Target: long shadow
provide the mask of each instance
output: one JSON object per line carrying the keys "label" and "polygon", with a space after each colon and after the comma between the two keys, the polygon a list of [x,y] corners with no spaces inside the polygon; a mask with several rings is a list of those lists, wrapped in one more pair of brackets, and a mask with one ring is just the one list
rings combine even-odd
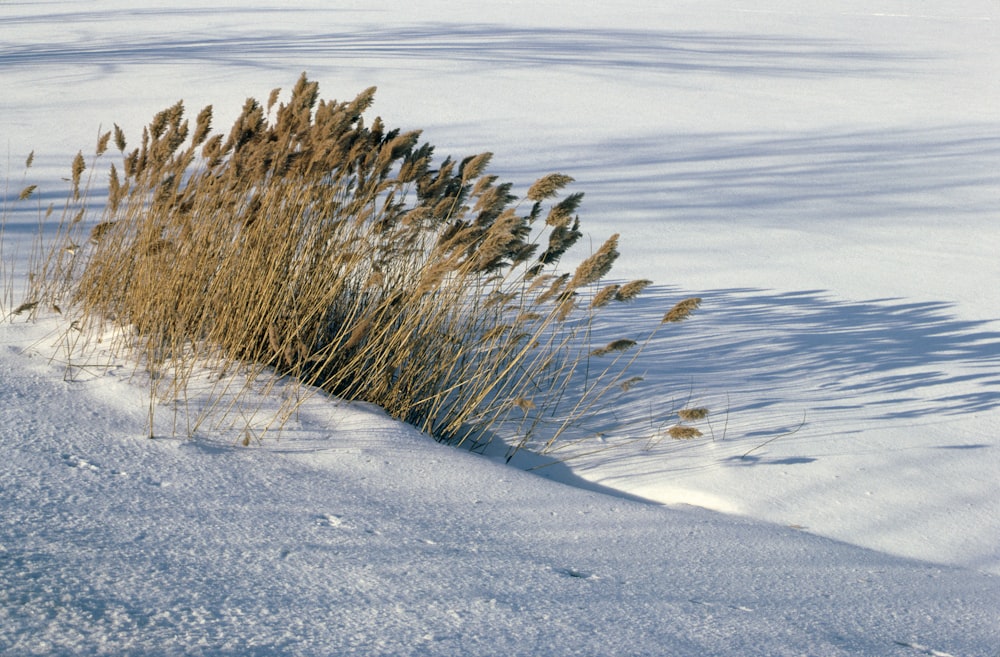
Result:
{"label": "long shadow", "polygon": [[[669,460],[672,471],[703,467],[713,461],[738,467],[807,465],[817,459],[810,455],[775,457],[761,448],[774,439],[797,433],[796,440],[826,439],[830,435],[848,436],[875,427],[917,423],[1000,409],[1000,321],[966,321],[949,314],[950,304],[896,299],[842,300],[822,291],[780,292],[756,289],[726,289],[691,292],[660,287],[626,306],[605,307],[590,337],[594,347],[622,338],[642,339],[642,327],[653,327],[674,303],[696,293],[704,302],[696,317],[684,323],[665,325],[649,340],[627,375],[641,375],[644,379],[625,393],[614,387],[582,421],[566,429],[552,451],[537,455],[548,435],[535,434],[511,463],[566,483],[608,493],[610,489],[590,482],[575,470],[576,459],[606,452],[647,450],[675,455],[706,443],[672,440],[668,429],[679,422],[677,411],[688,406],[708,406],[711,419],[694,423],[710,441],[722,440],[710,459]],[[571,398],[595,382],[580,371],[569,392]],[[497,435],[518,436],[516,426],[496,428]],[[943,449],[976,449],[987,445],[939,445]],[[589,365],[590,374],[602,370],[599,357]],[[544,421],[536,431],[547,431]]]}
{"label": "long shadow", "polygon": [[[195,29],[182,35],[89,36],[83,39],[0,46],[0,66],[73,64],[101,66],[206,60],[218,64],[272,68],[311,58],[389,60],[407,62],[430,60],[481,65],[485,62],[497,67],[573,67],[598,75],[615,75],[623,69],[670,72],[698,71],[729,75],[795,77],[877,75],[901,75],[906,62],[928,59],[927,54],[876,51],[845,40],[812,39],[793,35],[762,36],[721,33],[651,30],[526,28],[502,25],[430,23],[421,26],[277,33],[272,29],[249,30],[243,25],[237,34],[201,33]],[[18,23],[103,21],[109,18],[104,12],[87,12],[19,17]],[[156,21],[164,10],[134,10],[132,21]],[[332,13],[328,24],[337,25],[337,16]],[[241,19],[247,21],[260,10],[254,10]]]}
{"label": "long shadow", "polygon": [[[752,412],[793,399],[808,412],[842,414],[858,419],[895,420],[932,416],[948,416],[988,411],[1000,407],[1000,333],[997,322],[960,320],[949,314],[950,303],[888,299],[853,301],[839,300],[822,291],[779,292],[749,289],[730,289],[699,292],[704,301],[696,319],[685,325],[670,325],[653,339],[636,366],[648,370],[650,385],[637,394],[656,398],[675,397],[693,380],[693,387],[728,391],[731,413]],[[685,295],[660,289],[627,310],[617,322],[612,314],[594,340],[612,336],[622,321],[655,323],[665,306]]]}
{"label": "long shadow", "polygon": [[587,195],[585,206],[588,217],[611,216],[630,225],[687,221],[751,218],[772,222],[817,220],[839,222],[860,218],[912,219],[925,217],[937,221],[968,214],[1000,214],[1000,136],[993,125],[958,124],[945,126],[819,132],[650,134],[643,137],[568,144],[544,152],[544,161],[530,162],[531,154],[522,154],[529,162],[523,170],[511,169],[500,173],[528,183],[540,165],[572,174]]}

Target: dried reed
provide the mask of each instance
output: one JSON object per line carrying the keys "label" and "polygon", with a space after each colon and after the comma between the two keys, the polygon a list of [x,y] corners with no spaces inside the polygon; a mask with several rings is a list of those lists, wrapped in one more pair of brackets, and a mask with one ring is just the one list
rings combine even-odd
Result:
{"label": "dried reed", "polygon": [[667,432],[672,439],[679,440],[688,440],[700,437],[704,434],[696,428],[684,425],[676,425],[671,427]]}
{"label": "dried reed", "polygon": [[[107,203],[91,223],[79,221],[88,205],[82,152],[72,161],[71,191],[54,246],[35,269],[30,303],[60,304],[76,326],[94,332],[109,323],[129,329],[122,350],[155,372],[151,400],[183,397],[196,363],[213,362],[222,373],[242,366],[254,375],[290,376],[344,398],[366,400],[448,442],[479,444],[516,409],[524,445],[543,417],[572,392],[566,423],[590,412],[609,389],[628,390],[640,378],[626,378],[624,367],[609,365],[578,391],[573,385],[591,354],[580,338],[602,306],[634,299],[650,281],[603,285],[583,312],[579,299],[608,275],[619,254],[615,234],[570,274],[559,270],[560,260],[582,235],[576,215],[583,194],[571,194],[554,203],[541,223],[542,203],[554,198],[574,179],[561,173],[544,176],[528,189],[529,213],[521,215],[511,186],[486,173],[491,153],[433,164],[433,146],[419,143],[420,133],[388,129],[378,117],[368,123],[362,116],[373,102],[374,87],[345,102],[320,100],[317,84],[301,76],[285,104],[273,90],[265,106],[250,98],[227,134],[211,135],[212,107],[202,108],[191,131],[181,102],[156,114],[134,149],[127,153],[125,133],[118,125],[98,137],[97,158],[104,158],[112,139],[120,159],[109,166]],[[633,353],[618,365],[634,362],[636,341],[622,337],[592,355]],[[664,322],[684,320],[701,301],[687,298],[666,314]],[[541,441],[550,446],[559,431]]]}
{"label": "dried reed", "polygon": [[695,408],[689,408],[678,410],[677,415],[684,421],[697,421],[706,418],[709,414],[709,409],[702,407]]}

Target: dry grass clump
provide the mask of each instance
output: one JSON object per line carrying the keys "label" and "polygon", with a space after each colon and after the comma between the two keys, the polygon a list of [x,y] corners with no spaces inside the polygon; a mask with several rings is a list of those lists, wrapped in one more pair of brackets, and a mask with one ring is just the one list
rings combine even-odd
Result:
{"label": "dry grass clump", "polygon": [[703,436],[702,431],[697,428],[684,423],[688,423],[706,419],[710,413],[709,409],[704,407],[689,407],[680,409],[676,413],[681,422],[670,427],[667,431],[667,435],[674,440],[689,440]]}
{"label": "dry grass clump", "polygon": [[[112,324],[130,329],[127,351],[157,374],[155,395],[167,399],[180,397],[195,363],[213,362],[222,370],[252,363],[251,372],[287,375],[346,399],[369,401],[447,442],[483,441],[491,424],[518,413],[526,435],[561,397],[590,350],[578,340],[597,308],[633,299],[650,281],[598,287],[618,256],[616,234],[571,272],[558,272],[559,261],[582,237],[576,212],[582,193],[554,200],[573,179],[557,173],[534,182],[522,201],[487,171],[490,153],[432,163],[433,147],[420,143],[420,133],[388,129],[378,117],[368,123],[362,116],[373,102],[374,87],[347,102],[319,100],[318,84],[300,77],[287,104],[277,105],[278,89],[264,107],[251,97],[227,134],[211,134],[212,107],[203,108],[191,126],[181,102],[157,114],[131,151],[119,126],[98,137],[98,157],[113,144],[119,155],[107,171],[107,199],[95,221],[80,221],[90,206],[83,154],[72,160],[72,195],[54,247],[33,273],[29,303],[44,302],[70,309],[76,327],[92,331]],[[584,413],[604,391],[621,383],[616,369],[612,380],[590,380],[570,407]],[[597,352],[621,354],[636,342],[622,338]],[[663,321],[679,321],[698,305],[692,300]]]}
{"label": "dry grass clump", "polygon": [[687,408],[679,410],[677,414],[680,419],[684,421],[696,421],[708,417],[709,413],[709,409],[702,407],[694,407],[692,408]]}
{"label": "dry grass clump", "polygon": [[679,440],[688,440],[702,436],[703,434],[699,429],[686,425],[674,425],[668,429],[668,434],[672,439]]}

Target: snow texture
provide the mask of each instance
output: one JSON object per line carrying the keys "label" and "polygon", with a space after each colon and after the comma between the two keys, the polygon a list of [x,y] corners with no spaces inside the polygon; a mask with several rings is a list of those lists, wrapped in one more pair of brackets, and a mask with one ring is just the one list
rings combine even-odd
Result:
{"label": "snow texture", "polygon": [[[23,289],[7,263],[28,261],[38,214],[12,203],[32,149],[44,205],[60,199],[71,158],[115,121],[133,136],[155,112],[183,98],[190,112],[213,103],[218,127],[227,126],[247,96],[263,97],[307,72],[326,98],[346,98],[377,84],[375,111],[391,126],[421,129],[442,156],[494,151],[492,172],[523,187],[551,170],[574,176],[592,241],[622,232],[616,276],[655,280],[648,294],[597,328],[600,338],[695,294],[705,301],[694,319],[660,333],[638,363],[647,380],[614,412],[622,427],[546,457],[522,453],[510,463],[440,445],[366,405],[312,395],[279,435],[247,449],[233,431],[170,438],[174,413],[160,408],[150,441],[142,373],[109,357],[84,368],[68,368],[55,344],[59,321],[16,318],[0,327],[0,655],[942,655],[1000,656],[1000,92],[1000,5],[987,0],[953,2],[737,0],[642,2],[348,3],[115,2],[0,2],[0,122],[5,149],[4,286]],[[711,408],[702,439],[680,442],[664,437],[669,412],[686,405]]]}

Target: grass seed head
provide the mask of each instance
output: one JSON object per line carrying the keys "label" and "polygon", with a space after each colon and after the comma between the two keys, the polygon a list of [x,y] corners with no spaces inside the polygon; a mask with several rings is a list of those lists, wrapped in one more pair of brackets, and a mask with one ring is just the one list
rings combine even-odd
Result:
{"label": "grass seed head", "polygon": [[652,284],[652,281],[645,279],[638,279],[622,285],[615,295],[615,300],[619,302],[628,302],[633,300],[647,287]]}
{"label": "grass seed head", "polygon": [[90,241],[95,244],[99,243],[103,238],[112,228],[116,223],[113,221],[105,221],[97,224],[93,227],[90,233]]}
{"label": "grass seed head", "polygon": [[374,319],[370,317],[364,319],[354,326],[348,339],[343,347],[346,351],[359,345],[366,338],[372,327]]}
{"label": "grass seed head", "polygon": [[126,141],[124,133],[122,129],[116,124],[115,124],[113,129],[115,145],[118,150],[123,153],[126,147]]}
{"label": "grass seed head", "polygon": [[575,181],[572,177],[564,174],[556,173],[552,173],[541,178],[531,185],[526,195],[529,200],[538,202],[554,196],[563,188]]}
{"label": "grass seed head", "polygon": [[536,404],[532,400],[522,397],[518,397],[511,402],[512,404],[526,413],[536,408]]}
{"label": "grass seed head", "polygon": [[661,323],[674,323],[683,321],[689,318],[700,305],[703,300],[699,297],[692,297],[683,300],[674,305],[664,316]]}
{"label": "grass seed head", "polygon": [[110,130],[99,137],[96,149],[96,155],[101,156],[106,152],[112,133]]}
{"label": "grass seed head", "polygon": [[18,315],[35,309],[38,305],[39,301],[32,301],[28,302],[24,302],[14,309],[13,314]]}
{"label": "grass seed head", "polygon": [[617,297],[620,287],[618,284],[610,284],[601,289],[593,298],[590,305],[591,308],[599,308],[605,306]]}
{"label": "grass seed head", "polygon": [[574,289],[595,283],[605,276],[611,269],[619,254],[617,247],[619,234],[615,234],[607,240],[595,254],[585,260],[578,266],[568,287]]}
{"label": "grass seed head", "polygon": [[591,352],[591,355],[596,356],[603,356],[615,352],[624,352],[637,344],[635,340],[627,339],[619,339],[611,342],[606,345]]}
{"label": "grass seed head", "polygon": [[672,439],[679,440],[688,440],[700,437],[703,435],[701,431],[693,427],[682,425],[674,425],[667,432]]}
{"label": "grass seed head", "polygon": [[86,168],[85,161],[81,150],[75,157],[73,161],[71,170],[72,176],[73,196],[74,200],[78,200],[80,196],[80,184],[82,174]]}
{"label": "grass seed head", "polygon": [[281,87],[275,87],[270,93],[268,99],[266,108],[269,113],[277,102],[279,96],[281,91]]}
{"label": "grass seed head", "polygon": [[631,390],[635,385],[644,381],[644,377],[640,376],[633,376],[620,383],[619,386],[623,392],[627,392]]}
{"label": "grass seed head", "polygon": [[697,407],[695,408],[690,408],[679,410],[677,414],[683,421],[694,421],[706,418],[709,414],[709,408]]}
{"label": "grass seed head", "polygon": [[570,226],[574,218],[574,214],[582,201],[583,197],[583,193],[575,193],[568,196],[551,208],[545,223],[550,226],[564,228]]}
{"label": "grass seed head", "polygon": [[211,130],[211,125],[213,110],[212,106],[208,105],[197,115],[195,132],[192,137],[192,146],[200,146],[208,137]]}

